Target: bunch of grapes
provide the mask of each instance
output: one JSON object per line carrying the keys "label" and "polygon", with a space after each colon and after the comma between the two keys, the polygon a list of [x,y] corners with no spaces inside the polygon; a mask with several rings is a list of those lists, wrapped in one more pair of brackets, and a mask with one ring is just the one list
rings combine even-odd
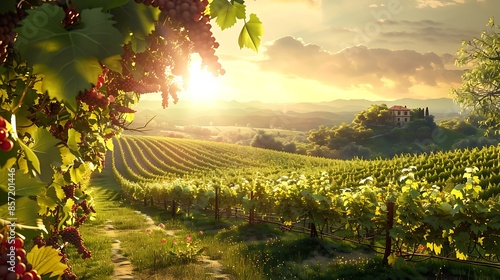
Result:
{"label": "bunch of grapes", "polygon": [[22,19],[23,10],[19,10],[17,13],[11,12],[7,12],[0,15],[0,63],[4,63],[6,60],[8,55],[9,49],[12,45],[16,39],[17,35],[13,30],[16,26],[18,22]]}
{"label": "bunch of grapes", "polygon": [[1,244],[0,249],[0,279],[11,280],[40,280],[41,278],[38,274],[36,270],[33,269],[32,265],[27,262],[26,256],[26,252],[23,248],[24,244],[24,240],[18,237],[11,239],[6,238],[0,233],[0,240]]}
{"label": "bunch of grapes", "polygon": [[83,259],[89,258],[91,257],[91,253],[83,244],[83,240],[77,228],[72,226],[71,227],[67,227],[64,229],[59,233],[63,241],[71,244],[77,248],[79,254],[81,254]]}
{"label": "bunch of grapes", "polygon": [[0,149],[5,152],[11,151],[14,145],[13,141],[10,139],[9,138],[9,134],[6,127],[6,120],[1,117],[0,118]]}
{"label": "bunch of grapes", "polygon": [[81,90],[77,96],[77,100],[87,104],[91,109],[92,111],[94,107],[96,107],[103,108],[108,106],[110,102],[109,98],[107,97],[95,87],[93,87],[89,90],[85,89],[82,93]]}
{"label": "bunch of grapes", "polygon": [[219,43],[215,39],[211,30],[210,17],[204,13],[208,5],[208,0],[144,0],[143,3],[147,5],[150,4],[154,6],[158,6],[163,14],[167,16],[172,22],[176,22],[181,24],[186,28],[188,37],[194,45],[194,51],[200,54],[203,63],[214,76],[225,73],[215,54],[215,49],[219,48]]}
{"label": "bunch of grapes", "polygon": [[106,81],[106,76],[109,69],[103,66],[103,73],[98,76],[96,84],[92,86],[90,90],[85,89],[83,92],[81,90],[77,96],[77,100],[87,104],[92,111],[94,107],[104,108],[110,104],[110,98],[103,93],[99,90],[104,84]]}
{"label": "bunch of grapes", "polygon": [[78,185],[74,184],[70,184],[70,185],[63,186],[62,188],[65,194],[67,200],[68,199],[74,198],[75,194],[75,189],[78,188]]}

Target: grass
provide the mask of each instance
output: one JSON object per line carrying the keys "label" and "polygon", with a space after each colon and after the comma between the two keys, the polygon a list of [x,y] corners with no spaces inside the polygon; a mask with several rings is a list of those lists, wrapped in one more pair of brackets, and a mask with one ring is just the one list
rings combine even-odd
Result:
{"label": "grass", "polygon": [[[120,240],[124,255],[131,261],[135,268],[134,274],[137,279],[214,279],[213,272],[200,262],[190,262],[170,254],[180,243],[186,251],[188,246],[182,241],[190,234],[199,247],[205,247],[204,255],[213,260],[217,260],[224,268],[218,273],[226,273],[239,280],[278,279],[461,279],[500,279],[500,270],[490,269],[436,260],[414,263],[403,263],[395,267],[384,266],[380,256],[375,256],[364,247],[358,247],[348,243],[307,237],[307,234],[284,232],[273,226],[266,224],[249,225],[246,221],[230,219],[214,220],[212,216],[195,210],[190,218],[179,214],[175,220],[170,217],[170,213],[159,208],[124,201],[120,199],[119,190],[109,173],[105,171],[91,181],[98,213],[97,218],[85,224],[81,229],[86,245],[92,252],[93,258],[81,261],[75,249],[69,248],[68,252],[74,272],[82,279],[112,279],[113,267],[111,260],[111,245],[114,238]],[[111,237],[105,233],[104,227],[110,220],[115,229],[115,236]],[[155,224],[148,226],[144,217],[135,211],[140,211],[151,216]],[[167,231],[160,229],[157,225],[163,222]],[[152,228],[150,235],[145,231]],[[205,234],[199,235],[200,229]],[[179,244],[174,246],[174,239]]]}

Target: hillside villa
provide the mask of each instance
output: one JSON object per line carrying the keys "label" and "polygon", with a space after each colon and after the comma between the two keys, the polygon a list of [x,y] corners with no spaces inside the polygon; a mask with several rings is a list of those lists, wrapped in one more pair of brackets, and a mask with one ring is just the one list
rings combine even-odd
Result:
{"label": "hillside villa", "polygon": [[402,106],[396,105],[389,108],[393,121],[394,126],[402,126],[409,122],[410,120],[410,112],[411,110],[405,106]]}

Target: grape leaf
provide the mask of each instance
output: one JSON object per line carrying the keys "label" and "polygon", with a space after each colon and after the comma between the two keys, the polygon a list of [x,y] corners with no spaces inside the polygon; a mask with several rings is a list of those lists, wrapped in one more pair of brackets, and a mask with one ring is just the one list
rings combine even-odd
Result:
{"label": "grape leaf", "polygon": [[84,9],[89,9],[102,7],[103,11],[107,11],[117,7],[119,7],[131,1],[127,0],[72,0],[72,2],[76,7],[78,11],[82,11]]}
{"label": "grape leaf", "polygon": [[217,23],[222,30],[232,27],[236,23],[237,19],[242,19],[246,18],[246,13],[245,6],[237,2],[231,3],[226,0],[214,0],[210,5],[210,14],[211,18],[215,18]]}
{"label": "grape leaf", "polygon": [[[154,22],[158,19],[160,11],[159,9],[141,4],[135,3],[135,1],[129,1],[125,5],[112,9],[110,12],[115,20],[121,24],[117,26],[118,29],[125,38],[125,43],[131,43],[133,52],[141,52],[145,51],[147,46],[145,39],[154,29]],[[132,32],[133,36],[130,35]]]}
{"label": "grape leaf", "polygon": [[[45,227],[39,218],[38,213],[40,207],[37,202],[32,200],[27,197],[20,197],[15,200],[15,211],[14,216],[16,219],[16,228],[21,229],[36,229],[46,231]],[[0,223],[7,221],[7,223],[10,223],[8,219],[13,217],[8,209],[7,205],[3,204],[0,208]]]}
{"label": "grape leaf", "polygon": [[67,144],[69,149],[77,156],[81,157],[81,155],[79,151],[79,146],[78,144],[81,140],[81,133],[76,130],[72,128],[71,127],[68,131],[68,137]]}
{"label": "grape leaf", "polygon": [[58,275],[62,275],[67,268],[68,268],[66,264],[61,263],[59,253],[59,251],[49,246],[44,246],[40,248],[38,246],[34,246],[30,252],[26,256],[27,261],[32,265],[33,269],[37,271],[39,275],[43,275],[50,274],[50,278]]}
{"label": "grape leaf", "polygon": [[238,41],[240,48],[246,47],[253,50],[253,51],[257,52],[260,45],[261,39],[260,37],[263,35],[263,27],[262,23],[259,19],[255,14],[251,14],[250,19],[243,27],[239,36]]}
{"label": "grape leaf", "polygon": [[20,170],[18,170],[17,169],[15,178],[16,178],[15,182],[16,188],[16,195],[20,196],[24,196],[37,195],[40,191],[40,190],[46,186],[46,184],[40,181],[35,178],[31,177],[26,174],[22,174],[24,173]]}
{"label": "grape leaf", "polygon": [[16,11],[17,1],[15,0],[2,0],[0,4],[0,14],[2,14],[10,11],[14,12]]}
{"label": "grape leaf", "polygon": [[48,131],[40,127],[32,136],[34,140],[34,144],[31,149],[41,161],[40,170],[39,174],[42,181],[46,182],[50,182],[52,178],[53,173],[52,166],[60,166],[62,163],[61,153],[59,149],[56,145],[61,141],[56,138]]}
{"label": "grape leaf", "polygon": [[79,183],[82,182],[84,174],[88,171],[86,164],[81,164],[77,167],[76,165],[69,169],[71,181],[75,183]]}
{"label": "grape leaf", "polygon": [[20,145],[24,152],[26,158],[29,163],[31,168],[29,169],[34,169],[35,172],[39,174],[41,173],[40,164],[40,162],[38,158],[34,152],[26,145],[22,142],[23,141],[18,140],[19,145]]}
{"label": "grape leaf", "polygon": [[33,65],[35,74],[43,74],[42,91],[48,91],[50,96],[64,103],[73,113],[77,108],[76,96],[80,90],[90,88],[91,84],[96,82],[97,76],[103,71],[98,63],[123,52],[121,45],[123,41],[123,37],[113,25],[114,22],[110,20],[111,15],[103,12],[101,8],[83,10],[80,15],[80,24],[76,25],[70,30],[66,30],[61,23],[65,15],[63,9],[54,5],[46,3],[27,11],[28,16],[20,22],[20,26],[14,30],[19,33],[15,46],[29,64]]}

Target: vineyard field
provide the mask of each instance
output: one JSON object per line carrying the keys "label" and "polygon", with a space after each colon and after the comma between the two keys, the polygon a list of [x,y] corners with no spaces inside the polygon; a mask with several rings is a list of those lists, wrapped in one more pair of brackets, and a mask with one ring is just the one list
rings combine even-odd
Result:
{"label": "vineyard field", "polygon": [[177,207],[187,213],[194,208],[217,212],[227,209],[239,209],[248,216],[251,222],[255,219],[266,219],[289,229],[298,224],[309,224],[311,235],[318,234],[369,245],[390,263],[419,256],[447,259],[500,268],[500,201],[500,178],[499,169],[500,147],[491,146],[483,149],[463,150],[416,155],[402,155],[386,160],[332,160],[222,143],[161,137],[125,135],[114,140],[114,151],[109,154],[106,162],[112,170],[115,179],[129,199],[171,207]]}

